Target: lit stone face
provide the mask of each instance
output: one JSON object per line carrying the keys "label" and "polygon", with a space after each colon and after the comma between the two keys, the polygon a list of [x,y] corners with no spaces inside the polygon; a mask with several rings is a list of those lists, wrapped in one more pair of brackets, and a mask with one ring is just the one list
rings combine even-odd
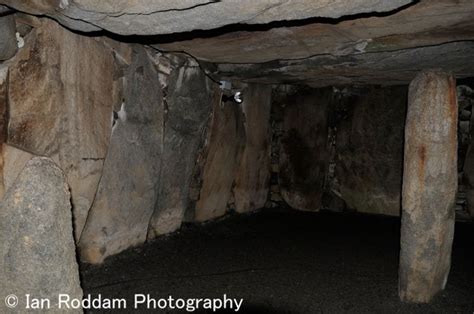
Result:
{"label": "lit stone face", "polygon": [[427,71],[419,74],[409,86],[408,109],[405,132],[404,175],[403,174],[401,245],[399,279],[399,289],[400,297],[403,301],[418,302],[429,302],[435,294],[445,287],[450,267],[451,252],[454,230],[454,206],[457,187],[457,105],[455,79],[447,73],[436,71]]}

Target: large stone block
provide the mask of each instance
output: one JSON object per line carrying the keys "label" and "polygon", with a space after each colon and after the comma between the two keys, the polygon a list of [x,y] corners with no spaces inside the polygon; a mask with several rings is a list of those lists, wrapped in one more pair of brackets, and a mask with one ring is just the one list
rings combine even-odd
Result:
{"label": "large stone block", "polygon": [[[0,288],[0,295],[2,299],[11,293],[19,296],[19,304],[17,309],[24,314],[26,305],[25,295],[29,294],[36,298],[46,298],[51,300],[51,311],[59,312],[56,302],[59,294],[67,294],[72,298],[82,299],[82,290],[80,286],[79,273],[73,236],[72,218],[69,189],[67,185],[65,175],[52,160],[42,157],[36,157],[28,162],[6,194],[0,205],[0,277],[2,281]],[[2,314],[8,312],[3,301],[0,306]],[[82,309],[70,312],[82,313]]]}
{"label": "large stone block", "polygon": [[219,217],[226,213],[227,204],[232,194],[232,187],[240,161],[245,141],[245,131],[243,125],[242,109],[238,104],[231,102],[221,103],[221,96],[220,91],[216,91],[213,103],[213,115],[211,124],[208,135],[207,144],[203,154],[204,164],[201,175],[202,185],[199,193],[199,197],[195,205],[194,221],[204,221]]}
{"label": "large stone block", "polygon": [[152,35],[188,32],[194,30],[213,29],[228,25],[241,23],[254,24],[268,23],[280,20],[298,20],[314,17],[338,18],[342,16],[373,12],[388,12],[411,2],[413,0],[355,0],[348,2],[337,2],[330,0],[300,0],[296,2],[288,2],[284,0],[240,0],[237,7],[235,1],[225,0],[214,1],[198,0],[164,1],[134,0],[130,1],[104,0],[100,1],[82,0],[54,1],[34,1],[0,0],[0,4],[4,4],[24,12],[37,15],[45,15],[56,19],[61,23],[70,28],[86,32],[104,30],[123,35]]}
{"label": "large stone block", "polygon": [[49,22],[29,33],[24,46],[10,62],[8,94],[9,107],[8,142],[27,151],[44,156],[50,156],[58,152],[61,120],[61,110],[64,100],[64,92],[62,88],[60,68],[61,62],[60,58],[61,52],[60,27],[53,22]]}
{"label": "large stone block", "polygon": [[118,114],[118,118],[112,131],[111,141],[105,161],[102,175],[95,199],[79,242],[81,257],[84,261],[91,263],[100,263],[108,256],[119,252],[129,247],[143,243],[146,239],[149,222],[153,212],[157,197],[158,183],[160,179],[160,165],[163,141],[163,110],[162,95],[159,82],[158,75],[144,48],[137,45],[134,49],[131,67],[128,69],[124,103]]}
{"label": "large stone block", "polygon": [[339,184],[341,196],[349,208],[355,209],[360,212],[398,216],[401,209],[400,199],[402,181],[404,130],[407,96],[407,87],[376,87],[362,90],[356,96],[347,98],[349,111],[347,117],[338,124],[337,139],[336,177]]}
{"label": "large stone block", "polygon": [[117,67],[112,49],[97,39],[72,33],[51,21],[39,21],[39,26],[27,36],[25,45],[10,62],[9,107],[8,142],[15,146],[38,155],[57,156],[60,166],[66,174],[71,189],[75,227],[75,238],[79,239],[96,192],[109,142],[112,123],[112,115],[113,107],[121,104],[121,96],[115,91],[120,87],[116,82],[120,76],[116,72]]}
{"label": "large stone block", "polygon": [[332,89],[318,89],[314,90],[301,91],[294,95],[289,97],[285,108],[283,126],[283,133],[281,141],[280,162],[280,172],[279,181],[282,197],[291,207],[302,210],[316,211],[320,209],[325,177],[327,171],[329,156],[327,147],[328,127],[328,107],[332,98]]}
{"label": "large stone block", "polygon": [[270,129],[271,89],[271,85],[250,84],[244,91],[244,100],[242,104],[246,137],[245,147],[240,162],[235,181],[234,191],[235,207],[237,212],[246,212],[258,209],[263,207],[268,197],[270,173],[271,136]]}
{"label": "large stone block", "polygon": [[402,301],[419,302],[429,302],[433,296],[445,287],[450,269],[451,252],[454,230],[455,213],[454,208],[458,180],[457,169],[457,121],[458,113],[455,80],[449,74],[438,71],[427,71],[419,73],[409,86],[408,107],[405,131],[404,173],[403,174],[401,241],[399,280],[399,294]]}
{"label": "large stone block", "polygon": [[162,165],[158,191],[158,197],[154,212],[150,222],[148,238],[153,238],[158,235],[165,234],[176,230],[180,227],[189,203],[189,190],[193,172],[198,156],[198,148],[202,141],[203,135],[212,109],[212,82],[208,79],[200,68],[194,61],[178,58],[173,63],[173,68],[168,79],[166,100],[167,110],[164,125],[164,135],[163,152],[161,160]]}
{"label": "large stone block", "polygon": [[13,57],[17,50],[16,29],[15,21],[13,13],[8,15],[0,15],[0,60],[5,60]]}

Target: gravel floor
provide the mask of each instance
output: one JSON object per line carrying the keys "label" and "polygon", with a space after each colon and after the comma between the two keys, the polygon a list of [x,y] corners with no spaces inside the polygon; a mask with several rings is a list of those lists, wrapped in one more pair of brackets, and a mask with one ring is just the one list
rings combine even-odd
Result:
{"label": "gravel floor", "polygon": [[[446,290],[437,296],[431,304],[423,305],[406,304],[399,302],[397,292],[397,280],[399,245],[399,219],[379,216],[370,216],[346,213],[313,213],[274,209],[248,215],[237,215],[199,226],[185,226],[181,231],[110,258],[101,266],[80,265],[84,293],[112,298],[126,298],[131,305],[135,293],[149,294],[154,298],[202,298],[226,296],[245,299],[240,313],[469,313],[474,313],[474,223],[457,223],[451,272]],[[142,308],[134,312],[147,312]],[[89,313],[100,312],[91,309]],[[133,312],[129,307],[125,312]]]}

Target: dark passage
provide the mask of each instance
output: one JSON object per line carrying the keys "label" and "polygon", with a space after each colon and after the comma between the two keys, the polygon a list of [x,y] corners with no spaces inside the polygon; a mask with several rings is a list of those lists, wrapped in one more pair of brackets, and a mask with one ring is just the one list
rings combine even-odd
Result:
{"label": "dark passage", "polygon": [[169,236],[160,238],[139,248],[129,250],[107,259],[102,266],[83,265],[81,270],[84,295],[101,293],[103,297],[128,299],[130,304],[135,293],[148,293],[157,299],[171,295],[175,298],[221,297],[225,292],[230,298],[244,298],[243,313],[249,313],[363,313],[367,312],[392,313],[474,313],[474,225],[470,223],[457,223],[453,249],[452,266],[446,289],[429,304],[420,305],[400,303],[398,295],[398,264],[400,231],[400,223],[398,218],[345,213],[313,213],[274,209],[251,215],[241,215],[199,226],[188,226]]}

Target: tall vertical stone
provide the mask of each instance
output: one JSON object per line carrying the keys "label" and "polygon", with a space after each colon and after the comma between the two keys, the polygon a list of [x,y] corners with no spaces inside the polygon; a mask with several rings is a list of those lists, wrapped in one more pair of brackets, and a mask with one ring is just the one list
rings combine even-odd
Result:
{"label": "tall vertical stone", "polygon": [[2,176],[4,168],[4,164],[3,155],[1,154],[1,150],[6,139],[7,135],[7,122],[8,124],[7,118],[8,112],[7,114],[8,102],[8,67],[4,65],[0,65],[0,198],[2,198],[4,194],[5,190],[4,182]]}
{"label": "tall vertical stone", "polygon": [[81,257],[84,261],[91,263],[100,263],[108,256],[116,253],[135,245],[142,244],[146,239],[149,222],[153,212],[157,197],[158,183],[160,179],[160,160],[162,152],[163,134],[163,107],[161,90],[157,72],[143,46],[136,45],[134,49],[131,66],[128,70],[124,103],[113,128],[110,143],[96,195],[79,242]]}
{"label": "tall vertical stone", "polygon": [[195,61],[183,59],[176,57],[173,63],[173,69],[169,77],[166,99],[166,112],[164,124],[163,154],[161,160],[162,165],[158,190],[158,197],[154,212],[149,224],[148,239],[177,230],[181,226],[189,201],[189,189],[194,167],[197,159],[199,145],[202,141],[203,131],[207,125],[212,105],[212,82],[208,79]]}
{"label": "tall vertical stone", "polygon": [[[18,312],[22,313],[31,312],[26,310],[25,295],[29,294],[37,298],[46,298],[51,300],[50,312],[61,312],[56,301],[59,294],[68,294],[71,299],[75,298],[82,299],[82,290],[80,286],[79,273],[73,236],[72,219],[69,188],[63,173],[50,158],[36,157],[27,162],[0,204],[0,276],[2,283],[0,287],[0,296],[3,298],[10,294],[14,294],[19,297]],[[0,313],[10,313],[2,301],[0,307]],[[68,311],[74,313],[82,313],[81,309]]]}
{"label": "tall vertical stone", "polygon": [[244,116],[244,125],[246,136],[245,147],[240,162],[235,181],[234,192],[235,205],[236,211],[241,213],[258,209],[263,207],[267,199],[268,195],[270,171],[270,144],[271,140],[270,127],[271,89],[271,85],[250,84],[244,93],[244,100],[242,104],[242,108]]}
{"label": "tall vertical stone", "polygon": [[291,207],[302,210],[315,211],[320,210],[324,183],[329,160],[327,145],[328,129],[328,106],[332,98],[332,89],[316,89],[314,90],[302,91],[293,96],[289,96],[287,105],[284,112],[283,133],[281,141],[280,164],[280,173],[279,182],[283,198]]}
{"label": "tall vertical stone", "polygon": [[245,133],[243,125],[242,111],[239,105],[232,102],[221,103],[221,95],[219,91],[216,91],[213,109],[213,115],[207,141],[207,145],[203,154],[205,160],[201,176],[202,184],[195,207],[194,220],[199,221],[206,221],[224,215],[232,192],[232,187],[241,156],[245,139]]}
{"label": "tall vertical stone", "polygon": [[399,271],[399,294],[402,301],[425,303],[430,301],[436,293],[444,288],[449,274],[455,215],[454,208],[457,185],[457,102],[455,80],[449,74],[435,70],[419,73],[409,86],[408,107],[405,131],[404,173],[403,176],[402,201],[401,249]]}

